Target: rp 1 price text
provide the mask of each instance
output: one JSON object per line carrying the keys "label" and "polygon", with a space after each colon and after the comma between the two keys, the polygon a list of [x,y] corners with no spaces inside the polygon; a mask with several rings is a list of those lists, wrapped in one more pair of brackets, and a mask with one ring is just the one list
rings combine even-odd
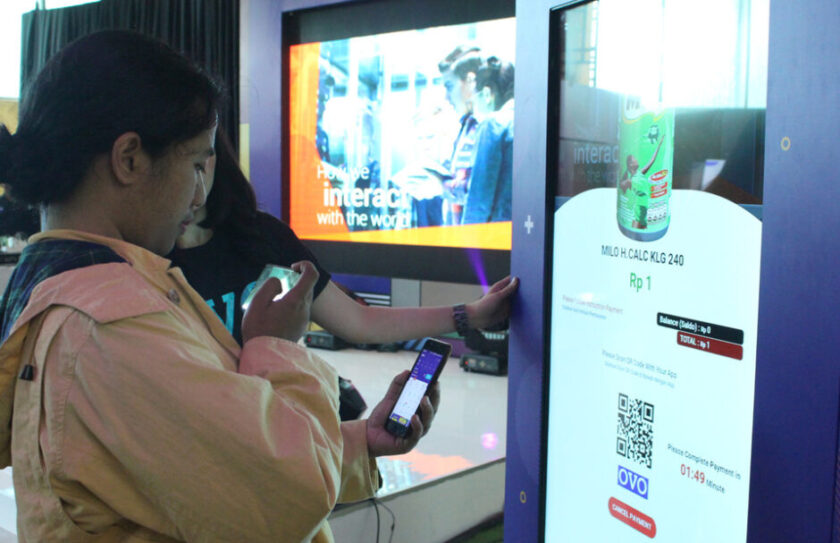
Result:
{"label": "rp 1 price text", "polygon": [[646,290],[651,291],[651,276],[649,275],[645,277],[638,275],[631,271],[630,276],[630,288],[638,292],[646,287]]}

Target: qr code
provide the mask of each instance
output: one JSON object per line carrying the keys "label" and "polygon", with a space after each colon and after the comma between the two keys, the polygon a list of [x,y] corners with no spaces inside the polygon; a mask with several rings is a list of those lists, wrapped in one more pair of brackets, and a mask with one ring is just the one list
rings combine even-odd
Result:
{"label": "qr code", "polygon": [[630,398],[625,394],[620,393],[618,399],[618,415],[616,452],[620,455],[652,469],[653,436],[654,405],[638,399]]}

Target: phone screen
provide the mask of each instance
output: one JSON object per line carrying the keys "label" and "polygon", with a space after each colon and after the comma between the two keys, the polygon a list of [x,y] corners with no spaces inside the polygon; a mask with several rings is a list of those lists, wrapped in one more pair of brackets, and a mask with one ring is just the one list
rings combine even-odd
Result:
{"label": "phone screen", "polygon": [[283,297],[296,284],[300,277],[299,273],[287,267],[270,264],[267,264],[263,269],[254,286],[242,302],[242,306],[243,312],[247,310],[255,294],[270,277],[277,277],[281,282],[282,289],[280,294],[274,299],[276,300]]}
{"label": "phone screen", "polygon": [[443,344],[443,348],[434,345],[436,351],[424,346],[413,367],[410,375],[401,393],[389,418],[387,429],[396,435],[402,436],[407,435],[411,420],[428,388],[436,379],[438,374],[448,355],[449,345]]}

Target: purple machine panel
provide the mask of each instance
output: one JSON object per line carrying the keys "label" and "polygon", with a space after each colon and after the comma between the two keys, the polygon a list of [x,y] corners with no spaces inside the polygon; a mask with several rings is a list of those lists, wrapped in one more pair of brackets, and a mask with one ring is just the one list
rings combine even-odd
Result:
{"label": "purple machine panel", "polygon": [[517,25],[516,115],[515,120],[517,139],[514,149],[513,235],[511,262],[511,274],[521,279],[519,295],[514,306],[511,324],[508,406],[505,500],[505,542],[537,541],[540,533],[540,522],[543,422],[542,418],[544,386],[545,318],[546,219],[550,204],[546,199],[546,112],[548,81],[548,63],[549,11],[556,3],[543,0],[519,0],[516,7]]}
{"label": "purple machine panel", "polygon": [[840,302],[837,267],[840,262],[840,213],[840,185],[837,171],[840,81],[840,35],[835,31],[840,23],[840,4],[834,0],[811,0],[804,2],[771,2],[765,174],[765,212],[762,253],[758,348],[748,540],[753,541],[839,541],[835,469],[837,454],[840,370],[836,354],[840,351],[840,336],[832,325]]}

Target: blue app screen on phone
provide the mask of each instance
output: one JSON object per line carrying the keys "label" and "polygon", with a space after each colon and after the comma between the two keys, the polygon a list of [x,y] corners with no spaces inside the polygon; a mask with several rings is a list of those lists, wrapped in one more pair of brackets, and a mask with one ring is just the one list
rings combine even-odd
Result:
{"label": "blue app screen on phone", "polygon": [[425,393],[443,358],[441,354],[425,350],[420,354],[409,378],[389,418],[407,427],[409,422],[416,411],[422,398]]}

